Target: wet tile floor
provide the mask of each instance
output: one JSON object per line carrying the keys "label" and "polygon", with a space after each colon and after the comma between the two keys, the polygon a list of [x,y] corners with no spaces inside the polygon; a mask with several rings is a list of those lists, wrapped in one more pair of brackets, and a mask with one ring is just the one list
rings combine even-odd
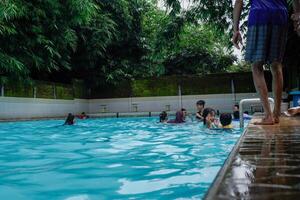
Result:
{"label": "wet tile floor", "polygon": [[280,125],[270,126],[255,126],[252,124],[258,117],[252,121],[247,130],[241,139],[239,145],[233,153],[224,167],[223,171],[212,186],[206,198],[215,200],[220,199],[265,199],[280,200],[291,199],[293,200],[300,199],[300,118],[282,118]]}

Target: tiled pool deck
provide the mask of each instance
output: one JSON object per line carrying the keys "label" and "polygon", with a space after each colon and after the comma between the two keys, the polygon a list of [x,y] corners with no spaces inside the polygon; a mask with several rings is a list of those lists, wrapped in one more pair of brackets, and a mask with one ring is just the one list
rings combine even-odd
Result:
{"label": "tiled pool deck", "polygon": [[253,122],[258,119],[258,115],[251,123],[248,128],[231,154],[206,196],[206,199],[212,200],[223,199],[269,199],[276,200],[295,199],[300,199],[300,118],[282,118],[280,125],[270,126],[254,126]]}

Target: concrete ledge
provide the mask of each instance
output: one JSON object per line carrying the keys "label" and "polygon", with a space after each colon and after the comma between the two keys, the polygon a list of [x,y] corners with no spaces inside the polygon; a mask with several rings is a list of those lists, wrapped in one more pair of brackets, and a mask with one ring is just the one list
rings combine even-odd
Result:
{"label": "concrete ledge", "polygon": [[[90,117],[95,118],[115,117],[158,117],[161,112],[123,112],[119,113],[104,113],[88,114]],[[167,112],[169,116],[174,116],[176,112],[177,111],[171,111]]]}
{"label": "concrete ledge", "polygon": [[[105,118],[132,117],[158,117],[160,113],[161,112],[129,112],[125,113],[104,113],[90,114],[86,114],[91,118]],[[0,123],[3,122],[26,121],[30,121],[47,120],[54,120],[58,119],[63,120],[67,117],[65,116],[55,116],[53,117],[40,117],[22,118],[14,118],[0,119]],[[169,116],[174,116],[176,113],[176,111],[169,111],[171,112],[167,112]]]}
{"label": "concrete ledge", "polygon": [[54,117],[41,117],[25,118],[14,118],[4,119],[0,119],[0,123],[9,122],[25,121],[33,121],[48,120],[62,120],[66,119],[66,116],[58,116]]}
{"label": "concrete ledge", "polygon": [[243,131],[242,135],[241,136],[233,148],[217,175],[210,187],[204,199],[210,200],[214,200],[213,199],[216,195],[220,186],[224,180],[225,175],[227,172],[230,165],[233,161],[237,152],[238,152],[239,147],[243,141],[245,134],[246,136],[248,125]]}
{"label": "concrete ledge", "polygon": [[300,182],[300,117],[294,117],[288,118],[282,116],[280,124],[271,126],[256,126],[252,124],[263,116],[256,115],[249,125],[218,174],[206,195],[205,199],[213,200],[250,199],[273,199],[277,200],[288,199],[298,199],[300,194],[300,189],[298,186]]}

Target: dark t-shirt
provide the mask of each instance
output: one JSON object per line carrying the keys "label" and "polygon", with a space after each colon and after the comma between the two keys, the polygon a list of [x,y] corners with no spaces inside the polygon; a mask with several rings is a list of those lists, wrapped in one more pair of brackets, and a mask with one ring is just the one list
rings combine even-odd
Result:
{"label": "dark t-shirt", "polygon": [[233,114],[235,120],[238,120],[240,118],[240,114],[239,111],[234,111]]}
{"label": "dark t-shirt", "polygon": [[198,111],[197,114],[198,114],[197,116],[196,114],[196,119],[201,120],[203,120],[203,118],[201,118],[198,116],[199,115],[202,116],[203,117],[202,112]]}

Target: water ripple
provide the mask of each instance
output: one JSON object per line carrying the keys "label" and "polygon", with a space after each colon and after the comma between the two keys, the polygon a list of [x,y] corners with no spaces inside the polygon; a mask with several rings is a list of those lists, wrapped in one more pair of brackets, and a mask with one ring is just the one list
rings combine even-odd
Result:
{"label": "water ripple", "polygon": [[183,125],[177,125],[159,124],[155,118],[128,118],[108,119],[91,119],[82,121],[78,120],[75,126],[61,126],[64,120],[57,120],[18,122],[0,123],[0,169],[1,173],[0,180],[0,199],[12,199],[16,200],[35,199],[87,200],[106,199],[156,199],[160,198],[169,199],[199,199],[203,196],[240,135],[239,129],[229,132],[207,131],[198,123],[190,123]]}

